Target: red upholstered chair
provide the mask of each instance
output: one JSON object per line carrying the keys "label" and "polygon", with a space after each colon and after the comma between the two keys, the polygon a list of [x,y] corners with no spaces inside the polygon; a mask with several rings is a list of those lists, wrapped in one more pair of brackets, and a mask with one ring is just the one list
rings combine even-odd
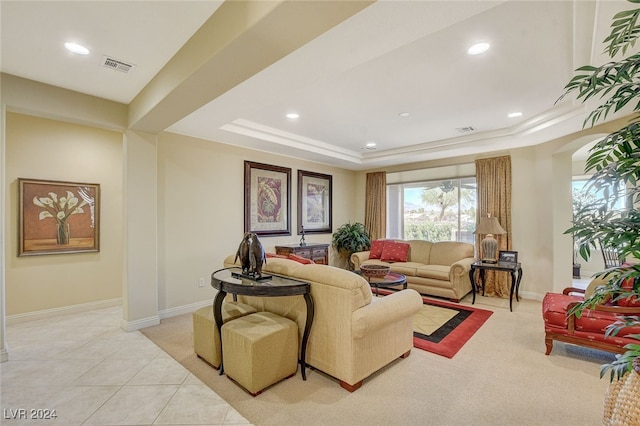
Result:
{"label": "red upholstered chair", "polygon": [[625,352],[624,346],[629,343],[637,344],[638,340],[625,337],[627,334],[640,334],[640,327],[629,327],[621,329],[616,336],[604,337],[607,326],[615,322],[620,315],[640,315],[640,306],[625,306],[599,305],[592,309],[585,309],[579,319],[574,315],[567,316],[567,312],[591,294],[597,286],[605,284],[607,280],[596,278],[589,285],[586,290],[571,287],[564,289],[563,294],[553,293],[546,293],[542,303],[542,312],[545,325],[545,334],[546,356],[551,353],[554,340],[617,353]]}

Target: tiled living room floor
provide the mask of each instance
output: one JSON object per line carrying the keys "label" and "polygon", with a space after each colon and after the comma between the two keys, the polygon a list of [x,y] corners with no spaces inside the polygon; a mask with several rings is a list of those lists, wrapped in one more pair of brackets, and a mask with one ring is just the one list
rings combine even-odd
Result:
{"label": "tiled living room floor", "polygon": [[[116,307],[16,324],[7,326],[7,340],[10,360],[0,364],[1,410],[0,425],[48,424],[75,425],[120,425],[169,424],[223,425],[248,424],[246,420],[208,387],[139,332],[126,333],[120,329],[121,309]],[[51,420],[31,419],[31,410],[54,410],[57,418]],[[47,411],[39,411],[32,414],[47,414]]]}

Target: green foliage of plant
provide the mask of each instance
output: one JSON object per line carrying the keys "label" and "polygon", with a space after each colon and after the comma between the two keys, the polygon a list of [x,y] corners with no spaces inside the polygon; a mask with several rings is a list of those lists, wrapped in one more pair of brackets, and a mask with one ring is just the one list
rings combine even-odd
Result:
{"label": "green foliage of plant", "polygon": [[[583,102],[596,98],[603,99],[603,103],[595,108],[585,119],[584,126],[593,125],[628,105],[633,105],[632,116],[628,125],[606,136],[591,149],[585,167],[585,173],[593,173],[588,183],[588,190],[602,195],[580,207],[575,212],[572,227],[565,232],[571,234],[580,241],[580,255],[587,261],[593,248],[600,242],[605,246],[616,248],[623,257],[640,257],[640,214],[633,206],[640,202],[640,191],[637,186],[640,172],[640,54],[634,54],[628,57],[596,67],[592,66],[581,67],[567,85],[561,99],[569,94],[577,93],[576,97]],[[598,275],[608,278],[607,284],[596,289],[593,295],[580,304],[569,313],[579,315],[585,309],[594,307],[612,297],[614,301],[629,297],[640,296],[640,266],[612,268]],[[624,55],[629,48],[633,47],[640,33],[638,22],[640,8],[617,13],[613,19],[611,34],[603,41],[608,44],[604,51],[612,58],[620,52]],[[603,366],[601,377],[610,369],[612,379],[632,369],[633,360],[640,356],[640,345],[630,344],[624,347],[628,350],[614,362]],[[607,334],[615,334],[625,326],[640,326],[640,317],[628,316],[607,328]],[[614,188],[626,188],[626,207],[622,209],[616,208],[621,194]],[[633,283],[632,289],[622,289],[622,283],[627,280]],[[640,3],[640,0],[627,0],[631,3]],[[629,335],[635,339],[640,339],[640,335]]]}
{"label": "green foliage of plant", "polygon": [[[574,188],[572,194],[572,210],[573,218],[574,222],[576,217],[577,212],[581,210],[585,206],[589,204],[594,202],[596,198],[592,191],[588,191],[583,188],[579,189]],[[573,266],[579,266],[577,256],[579,252],[580,248],[579,239],[574,233],[573,238]]]}
{"label": "green foliage of plant", "polygon": [[[619,13],[614,16],[614,22],[611,24],[612,30],[609,36],[603,42],[609,43],[605,50],[611,57],[615,56],[622,48],[622,53],[625,54],[628,47],[633,46],[640,32],[640,28],[637,24],[638,17],[640,16],[640,9],[633,9],[635,10],[624,11]],[[640,0],[629,0],[630,3],[640,3]]]}
{"label": "green foliage of plant", "polygon": [[438,222],[424,221],[426,222],[412,223],[405,224],[404,235],[404,239],[409,240],[425,240],[434,242],[441,241],[450,241],[454,227],[454,223],[442,222]]}
{"label": "green foliage of plant", "polygon": [[[580,255],[587,260],[592,248],[596,248],[599,240],[606,246],[616,247],[623,256],[638,256],[640,252],[640,214],[633,208],[616,209],[615,206],[621,195],[611,188],[627,187],[627,206],[640,202],[640,191],[637,186],[640,175],[640,54],[635,54],[617,62],[611,62],[599,67],[587,66],[577,69],[578,73],[566,86],[561,98],[577,91],[577,98],[584,102],[595,96],[606,99],[604,103],[593,110],[585,120],[585,126],[589,123],[593,125],[607,116],[611,110],[618,111],[632,101],[637,101],[629,125],[606,136],[591,149],[585,168],[585,173],[593,173],[587,185],[587,191],[598,192],[603,195],[577,208],[574,215],[573,226],[565,232],[572,233],[580,242]],[[640,31],[637,22],[640,9],[619,12],[614,17],[611,35],[604,40],[609,43],[605,51],[612,56],[634,45]]]}
{"label": "green foliage of plant", "polygon": [[361,251],[369,250],[371,245],[370,235],[362,223],[357,222],[355,223],[348,223],[339,227],[333,235],[332,242],[333,247],[340,253],[343,253],[349,262],[349,265],[352,266],[349,259],[352,254]]}
{"label": "green foliage of plant", "polygon": [[[600,374],[600,378],[604,377],[607,371],[610,371],[610,382],[615,378],[619,380],[627,371],[631,371],[634,360],[640,357],[640,344],[631,344],[624,345],[626,350],[623,354],[616,356],[616,360],[611,363],[602,366]],[[640,324],[640,316],[621,316],[616,322],[607,328],[605,336],[615,336],[622,328],[633,326]],[[625,336],[640,340],[640,334],[631,334]]]}

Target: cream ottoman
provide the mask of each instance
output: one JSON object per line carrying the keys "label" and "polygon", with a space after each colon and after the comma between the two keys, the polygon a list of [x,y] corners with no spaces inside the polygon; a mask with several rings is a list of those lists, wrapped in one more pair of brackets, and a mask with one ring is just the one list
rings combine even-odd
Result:
{"label": "cream ottoman", "polygon": [[255,396],[262,392],[265,388],[281,380],[295,375],[297,368],[298,342],[298,329],[296,323],[288,319],[269,312],[259,312],[232,320],[223,324],[222,333],[224,371],[228,377],[246,389],[251,395]]}
{"label": "cream ottoman", "polygon": [[[219,368],[221,359],[220,344],[220,339],[213,315],[213,311],[212,306],[207,306],[199,309],[193,312],[193,330],[194,350],[197,355],[215,368]],[[249,305],[237,302],[225,302],[222,306],[222,317],[224,322],[246,315],[257,312],[257,310]]]}

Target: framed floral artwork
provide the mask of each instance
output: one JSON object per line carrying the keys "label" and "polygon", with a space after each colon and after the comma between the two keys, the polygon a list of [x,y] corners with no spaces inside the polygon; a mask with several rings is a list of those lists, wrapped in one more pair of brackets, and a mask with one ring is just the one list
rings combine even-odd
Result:
{"label": "framed floral artwork", "polygon": [[291,235],[291,169],[277,166],[245,161],[244,188],[244,208],[245,222],[244,231],[254,233],[260,236]]}
{"label": "framed floral artwork", "polygon": [[19,208],[18,225],[19,229],[18,256],[71,253],[99,251],[100,207],[100,184],[27,179],[18,178],[19,198],[18,202]]}
{"label": "framed floral artwork", "polygon": [[301,234],[303,229],[305,234],[318,233],[332,233],[332,176],[324,174],[301,170],[298,170],[298,206],[297,210],[298,230],[298,234]]}

